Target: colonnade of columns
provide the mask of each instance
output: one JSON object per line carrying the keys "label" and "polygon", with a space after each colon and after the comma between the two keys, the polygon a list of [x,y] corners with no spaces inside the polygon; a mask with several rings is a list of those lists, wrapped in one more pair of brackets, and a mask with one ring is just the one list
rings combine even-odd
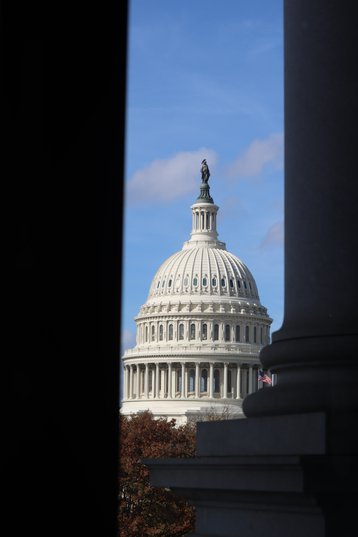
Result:
{"label": "colonnade of columns", "polygon": [[124,400],[139,399],[165,399],[185,398],[240,399],[255,391],[260,387],[257,379],[259,364],[240,364],[225,362],[221,363],[185,362],[174,362],[162,363],[156,362],[154,363],[141,363],[125,365],[124,370]]}

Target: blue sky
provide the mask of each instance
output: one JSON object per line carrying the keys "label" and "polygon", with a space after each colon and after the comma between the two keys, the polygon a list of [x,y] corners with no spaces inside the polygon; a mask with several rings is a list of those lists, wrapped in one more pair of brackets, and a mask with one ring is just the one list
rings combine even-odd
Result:
{"label": "blue sky", "polygon": [[191,205],[199,194],[201,160],[206,157],[210,170],[210,192],[219,209],[217,226],[220,240],[226,242],[227,249],[240,258],[252,272],[258,286],[261,301],[273,319],[272,332],[281,327],[283,316],[283,10],[281,0],[130,0],[126,132],[123,297],[122,308],[122,350],[135,346],[135,317],[147,297],[151,280],[162,262],[173,253],[181,249],[184,242],[190,238],[191,224]]}

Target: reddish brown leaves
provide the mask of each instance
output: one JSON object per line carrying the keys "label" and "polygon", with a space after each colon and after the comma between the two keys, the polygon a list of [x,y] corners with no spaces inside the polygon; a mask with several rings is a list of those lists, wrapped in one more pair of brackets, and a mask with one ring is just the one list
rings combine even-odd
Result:
{"label": "reddish brown leaves", "polygon": [[150,458],[172,457],[177,458],[195,456],[195,429],[190,425],[175,427],[175,419],[169,422],[165,419],[154,419],[150,412],[144,412],[129,418],[120,416],[120,458],[119,481],[119,537],[180,537],[194,529],[194,508],[182,499],[165,489],[150,487],[149,482],[149,470],[141,463],[141,459]]}

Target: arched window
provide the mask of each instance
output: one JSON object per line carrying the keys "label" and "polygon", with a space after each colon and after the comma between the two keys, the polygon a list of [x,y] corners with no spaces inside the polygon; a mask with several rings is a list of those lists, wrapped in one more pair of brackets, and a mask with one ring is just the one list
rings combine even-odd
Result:
{"label": "arched window", "polygon": [[152,341],[155,341],[155,327],[156,326],[152,325],[151,330],[151,337]]}
{"label": "arched window", "polygon": [[207,392],[207,386],[208,374],[206,369],[203,369],[201,373],[200,384],[200,391],[203,392]]}
{"label": "arched window", "polygon": [[179,325],[179,340],[183,340],[184,338],[184,325],[185,324],[181,323]]}
{"label": "arched window", "polygon": [[173,324],[169,324],[169,329],[168,338],[169,340],[173,340]]}
{"label": "arched window", "polygon": [[217,341],[219,338],[219,326],[220,325],[216,324],[214,326],[214,341]]}
{"label": "arched window", "polygon": [[190,325],[190,339],[193,340],[195,339],[196,335],[195,325],[196,324],[192,323]]}
{"label": "arched window", "polygon": [[215,369],[214,372],[214,393],[220,393],[220,371],[217,369]]}
{"label": "arched window", "polygon": [[215,287],[217,286],[217,280],[214,276],[214,278],[212,278],[212,286]]}
{"label": "arched window", "polygon": [[195,373],[194,369],[191,369],[189,372],[189,392],[194,392],[195,388]]}
{"label": "arched window", "polygon": [[207,279],[205,276],[202,281],[202,284],[204,287],[207,286]]}
{"label": "arched window", "polygon": [[168,288],[170,288],[172,284],[172,280],[170,279],[168,282]]}
{"label": "arched window", "polygon": [[248,342],[249,342],[250,338],[249,337],[249,326],[246,326],[245,331],[245,341]]}
{"label": "arched window", "polygon": [[233,279],[230,279],[230,288],[234,288],[234,284]]}
{"label": "arched window", "polygon": [[247,289],[247,284],[245,280],[244,279],[244,283],[243,281],[245,289]]}
{"label": "arched window", "polygon": [[224,287],[225,287],[226,283],[225,278],[222,278],[221,281],[221,286]]}
{"label": "arched window", "polygon": [[203,340],[207,340],[207,325],[205,322],[202,327],[202,338]]}
{"label": "arched window", "polygon": [[199,278],[195,277],[193,279],[193,285],[196,286],[198,285],[198,279]]}
{"label": "arched window", "polygon": [[159,327],[159,340],[162,341],[163,339],[163,327],[162,323]]}
{"label": "arched window", "polygon": [[241,284],[240,280],[237,280],[238,289],[239,288],[241,288]]}
{"label": "arched window", "polygon": [[148,342],[148,326],[145,326],[145,342]]}
{"label": "arched window", "polygon": [[235,334],[235,338],[236,342],[240,342],[240,326],[238,325],[236,325]]}
{"label": "arched window", "polygon": [[257,341],[257,329],[255,325],[254,330],[253,336],[254,342],[255,344]]}
{"label": "arched window", "polygon": [[225,341],[230,341],[230,325],[226,324],[228,325],[225,325]]}

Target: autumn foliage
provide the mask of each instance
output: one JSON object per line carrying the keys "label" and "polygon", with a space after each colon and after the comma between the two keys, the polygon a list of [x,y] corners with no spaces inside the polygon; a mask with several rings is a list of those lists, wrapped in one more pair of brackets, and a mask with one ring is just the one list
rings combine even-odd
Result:
{"label": "autumn foliage", "polygon": [[190,425],[175,427],[175,420],[168,421],[164,418],[154,419],[150,412],[144,412],[130,417],[120,416],[120,460],[119,483],[119,537],[181,537],[194,529],[194,508],[183,499],[176,496],[167,489],[151,487],[149,483],[149,469],[141,463],[142,459],[169,457],[178,458],[194,456],[195,446],[195,429]]}

